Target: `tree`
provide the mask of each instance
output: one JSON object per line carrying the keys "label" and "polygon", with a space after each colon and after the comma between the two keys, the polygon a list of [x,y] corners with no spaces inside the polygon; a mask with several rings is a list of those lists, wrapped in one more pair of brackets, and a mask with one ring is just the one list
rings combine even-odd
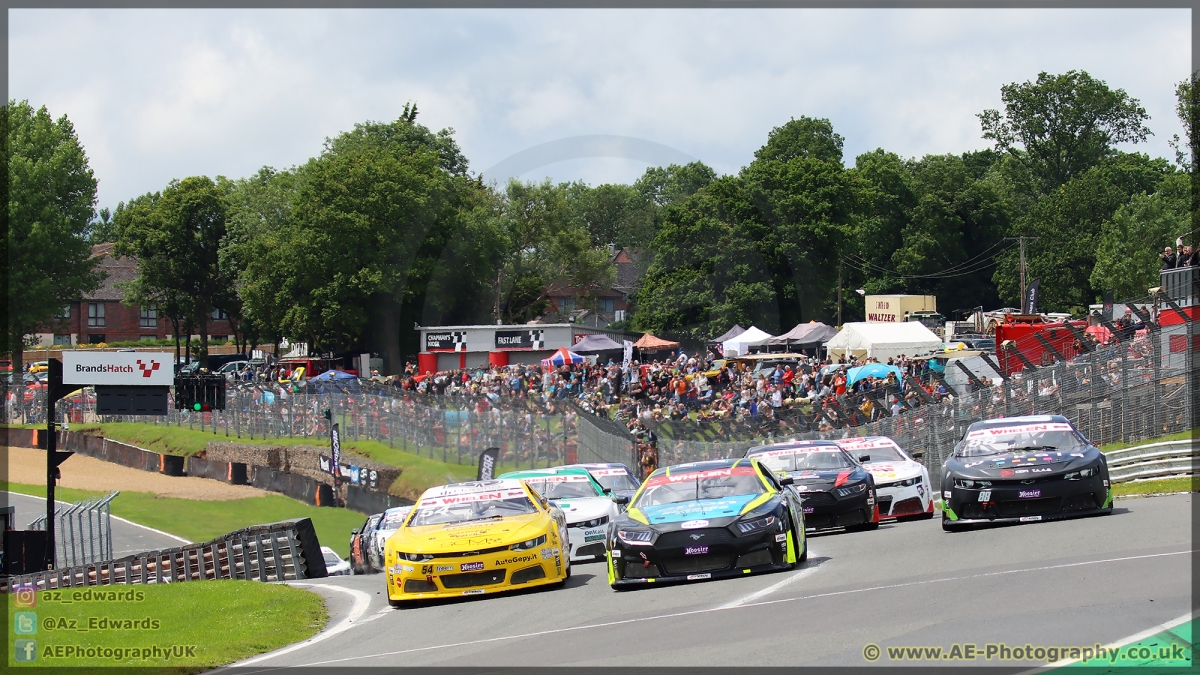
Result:
{"label": "tree", "polygon": [[1102,225],[1095,265],[1090,276],[1091,287],[1097,291],[1112,290],[1116,299],[1143,297],[1151,287],[1159,286],[1160,261],[1157,256],[1164,245],[1171,243],[1178,234],[1188,229],[1189,179],[1182,173],[1169,176],[1163,180],[1157,193],[1149,195],[1145,193],[1134,195],[1130,202],[1122,206]]}
{"label": "tree", "polygon": [[[1085,307],[1106,289],[1093,287],[1090,282],[1100,241],[1102,224],[1113,218],[1113,214],[1136,194],[1156,192],[1159,184],[1173,170],[1166,160],[1150,158],[1141,154],[1118,154],[1076,177],[1039,201],[1028,214],[1014,224],[1010,234],[1041,237],[1027,249],[1028,279],[1040,279],[1040,304],[1047,309],[1064,310]],[[1002,255],[993,279],[1001,296],[1006,302],[1017,303],[1020,295],[1017,252],[1011,248]]]}
{"label": "tree", "polygon": [[[868,294],[891,293],[902,287],[904,278],[892,269],[892,256],[903,247],[902,235],[910,221],[910,214],[916,206],[918,198],[910,169],[899,156],[881,148],[858,156],[851,172],[859,185],[861,209],[854,227],[855,237],[854,245],[847,253],[847,263],[844,267],[844,284],[849,288],[861,288]],[[846,310],[861,317],[863,308],[860,296],[852,293],[844,295]]]}
{"label": "tree", "polygon": [[1121,142],[1141,143],[1151,133],[1142,123],[1149,118],[1146,111],[1122,89],[1112,90],[1102,81],[1094,79],[1086,72],[1073,70],[1061,75],[1039,74],[1036,82],[1012,83],[1001,87],[1001,97],[1005,107],[1004,114],[992,108],[979,114],[984,138],[994,141],[996,150],[1010,155],[1027,174],[1028,188],[1045,196],[1115,153],[1114,144]]}
{"label": "tree", "polygon": [[727,330],[732,324],[757,325],[773,331],[779,324],[776,290],[754,235],[740,228],[736,211],[744,209],[744,187],[739,176],[720,177],[685,201],[669,205],[665,210],[662,228],[650,245],[654,257],[636,295],[635,311],[630,322],[636,330],[695,340],[706,340]]}
{"label": "tree", "polygon": [[18,382],[23,370],[23,348],[29,344],[26,339],[40,327],[50,327],[65,305],[98,287],[100,281],[86,236],[95,209],[97,182],[71,122],[65,115],[53,120],[45,107],[36,110],[26,101],[11,101],[2,109],[6,127],[4,188],[7,192],[8,210],[4,282],[9,290],[7,324],[4,348],[12,353],[14,375]]}
{"label": "tree", "polygon": [[117,238],[115,223],[112,218],[112,213],[107,207],[99,209],[97,219],[90,223],[89,227],[88,240],[90,244],[110,243],[114,243]]}
{"label": "tree", "polygon": [[213,309],[231,288],[233,280],[220,269],[219,250],[226,231],[226,204],[224,190],[208,177],[196,176],[171,181],[161,194],[144,196],[131,208],[120,210],[121,217],[117,219],[118,240],[113,253],[118,256],[132,255],[137,258],[139,275],[135,285],[127,288],[127,301],[160,298],[170,303],[175,302],[200,335],[200,365],[207,368],[208,356],[208,323]]}
{"label": "tree", "polygon": [[583,224],[573,219],[567,197],[570,186],[566,184],[554,185],[548,180],[541,183],[523,183],[514,179],[508,183],[497,225],[501,244],[502,260],[495,270],[495,281],[492,287],[494,302],[493,315],[496,320],[513,321],[519,318],[527,320],[544,312],[548,305],[547,299],[551,288],[562,288],[588,292],[613,281],[614,271],[606,249],[593,246],[590,234]]}
{"label": "tree", "polygon": [[836,314],[838,261],[851,244],[854,222],[861,208],[861,191],[853,174],[845,170],[842,164],[842,138],[834,132],[829,120],[801,117],[772,130],[765,145],[755,153],[756,159],[741,172],[748,209],[739,216],[740,224],[757,243],[774,283],[780,329],[785,330],[797,323],[817,319],[832,319]]}

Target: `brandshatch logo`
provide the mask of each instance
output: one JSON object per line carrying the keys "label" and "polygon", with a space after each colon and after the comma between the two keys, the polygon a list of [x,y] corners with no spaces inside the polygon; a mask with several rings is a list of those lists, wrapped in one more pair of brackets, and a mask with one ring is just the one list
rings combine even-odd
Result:
{"label": "brandshatch logo", "polygon": [[[150,378],[153,372],[159,370],[161,365],[160,362],[154,360],[150,360],[149,364],[144,363],[140,358],[137,361],[138,366],[141,371],[144,378]],[[132,372],[132,368],[128,370],[123,372]]]}
{"label": "brandshatch logo", "polygon": [[[89,366],[80,364],[76,364],[76,372],[93,373],[131,373],[135,371],[131,365],[122,365],[108,364],[93,366]],[[149,377],[148,373],[143,376]]]}

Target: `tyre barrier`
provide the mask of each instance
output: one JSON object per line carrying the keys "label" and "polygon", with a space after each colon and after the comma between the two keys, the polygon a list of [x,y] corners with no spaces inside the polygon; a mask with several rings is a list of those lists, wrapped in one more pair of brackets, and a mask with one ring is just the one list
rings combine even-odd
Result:
{"label": "tyre barrier", "polygon": [[191,544],[171,549],[141,553],[114,560],[0,579],[0,592],[10,592],[15,587],[30,586],[38,590],[118,584],[178,583],[197,580],[240,579],[265,582],[319,578],[327,576],[327,570],[311,518],[302,518],[248,527],[201,544]]}
{"label": "tyre barrier", "polygon": [[1105,453],[1109,468],[1110,479],[1114,482],[1123,482],[1154,478],[1168,478],[1195,474],[1198,457],[1196,450],[1199,443],[1194,439],[1157,443],[1109,451]]}

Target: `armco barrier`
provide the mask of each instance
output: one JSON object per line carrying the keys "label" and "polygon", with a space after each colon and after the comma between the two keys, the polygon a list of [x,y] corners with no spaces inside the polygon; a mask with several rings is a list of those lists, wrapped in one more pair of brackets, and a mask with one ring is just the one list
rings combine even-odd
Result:
{"label": "armco barrier", "polygon": [[310,519],[302,518],[246,528],[202,544],[191,544],[173,549],[141,553],[121,559],[0,579],[0,591],[9,592],[13,586],[32,585],[38,590],[116,584],[176,583],[196,580],[241,579],[266,582],[326,577],[327,571],[316,534]]}
{"label": "armco barrier", "polygon": [[1162,478],[1195,474],[1196,464],[1200,459],[1197,455],[1197,441],[1193,439],[1186,440],[1157,443],[1110,451],[1105,453],[1109,468],[1110,477],[1113,482],[1121,482],[1152,478]]}

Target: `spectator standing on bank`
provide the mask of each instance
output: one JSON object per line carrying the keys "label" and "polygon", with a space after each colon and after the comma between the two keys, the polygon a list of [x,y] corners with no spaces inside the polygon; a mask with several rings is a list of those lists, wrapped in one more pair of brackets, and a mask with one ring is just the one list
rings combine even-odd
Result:
{"label": "spectator standing on bank", "polygon": [[1162,265],[1161,269],[1166,270],[1175,268],[1177,263],[1178,258],[1173,251],[1172,247],[1167,246],[1159,257],[1162,261]]}

